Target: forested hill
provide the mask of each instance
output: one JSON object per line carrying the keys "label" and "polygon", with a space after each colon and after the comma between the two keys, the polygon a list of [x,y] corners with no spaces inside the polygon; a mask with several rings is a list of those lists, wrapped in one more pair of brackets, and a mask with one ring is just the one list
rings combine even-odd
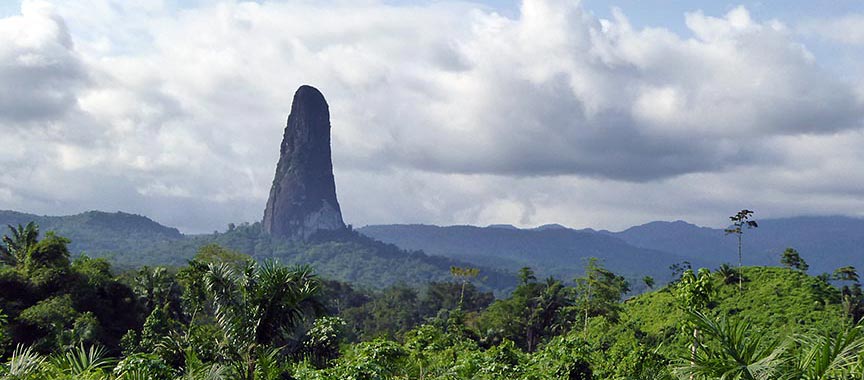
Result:
{"label": "forested hill", "polygon": [[[0,227],[3,227],[0,235],[6,233],[6,225],[24,225],[32,221],[36,223],[42,232],[53,231],[71,240],[70,251],[78,253],[83,252],[99,256],[132,254],[138,252],[152,251],[171,242],[185,239],[184,235],[174,228],[164,226],[144,216],[120,212],[111,213],[96,211],[90,211],[70,216],[42,216],[0,209]],[[133,257],[123,258],[118,257],[119,261],[135,261]],[[140,259],[146,260],[146,256]]]}
{"label": "forested hill", "polygon": [[[132,268],[144,265],[184,265],[202,246],[215,243],[262,260],[274,259],[286,264],[307,264],[324,277],[352,283],[362,287],[381,288],[396,284],[421,285],[434,281],[451,281],[450,267],[480,267],[478,287],[502,294],[516,286],[516,278],[514,274],[451,258],[428,255],[420,251],[406,251],[394,245],[380,242],[352,231],[324,237],[309,243],[299,243],[279,240],[262,233],[260,223],[231,225],[227,231],[200,235],[183,235],[176,229],[163,226],[143,216],[124,213],[109,213],[94,211],[68,216],[41,216],[11,211],[0,211],[0,226],[25,224],[31,221],[37,223],[43,235],[50,230],[71,240],[70,251],[74,254],[84,253],[92,257],[109,257],[118,268]],[[0,235],[8,233],[4,227]]]}

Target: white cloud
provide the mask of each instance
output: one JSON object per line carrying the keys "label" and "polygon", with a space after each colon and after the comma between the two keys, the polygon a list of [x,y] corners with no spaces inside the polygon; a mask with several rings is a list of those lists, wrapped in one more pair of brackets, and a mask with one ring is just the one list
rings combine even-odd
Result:
{"label": "white cloud", "polygon": [[746,206],[773,215],[832,212],[861,215],[864,201],[853,189],[861,189],[864,158],[860,153],[862,104],[859,87],[836,79],[780,20],[756,20],[741,6],[719,17],[696,12],[681,15],[693,36],[680,36],[661,26],[637,29],[628,22],[624,10],[614,10],[612,20],[599,20],[573,0],[526,0],[515,19],[466,2],[395,6],[374,2],[224,2],[187,9],[163,2],[93,2],[24,3],[21,16],[0,19],[0,135],[16,143],[0,151],[0,207],[45,213],[75,212],[93,208],[138,212],[188,231],[207,231],[232,222],[260,219],[272,179],[285,120],[294,90],[305,82],[321,89],[331,106],[337,187],[347,221],[356,225],[390,222],[560,224],[616,228],[657,218],[720,224],[730,211]]}
{"label": "white cloud", "polygon": [[802,33],[815,35],[831,41],[837,42],[850,45],[864,45],[864,14],[856,13],[850,13],[838,18],[828,19],[813,19],[803,23],[799,28]]}
{"label": "white cloud", "polygon": [[66,25],[60,17],[53,13],[52,8],[46,3],[26,1],[22,5],[21,15],[2,19],[0,23],[0,102],[0,131],[8,130],[10,125],[16,125],[21,123],[43,121],[47,119],[61,117],[75,106],[76,93],[86,81],[86,71],[74,51],[73,44]]}

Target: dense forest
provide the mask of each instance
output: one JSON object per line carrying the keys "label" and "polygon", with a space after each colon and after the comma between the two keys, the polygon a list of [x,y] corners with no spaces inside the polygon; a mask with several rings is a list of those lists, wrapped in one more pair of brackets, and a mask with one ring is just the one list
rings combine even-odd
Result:
{"label": "dense forest", "polygon": [[449,280],[398,284],[382,289],[361,288],[317,274],[315,267],[281,263],[275,259],[257,259],[217,244],[204,244],[182,265],[114,269],[108,260],[70,252],[70,240],[32,224],[11,226],[0,246],[0,378],[7,379],[667,379],[864,379],[864,324],[864,297],[855,267],[841,266],[831,274],[809,275],[806,260],[792,247],[784,252],[780,267],[735,267],[724,264],[712,270],[680,264],[670,268],[676,280],[662,287],[647,275],[641,282],[650,291],[624,300],[633,283],[606,268],[600,260],[588,260],[581,275],[573,279],[538,278],[530,267],[520,269],[514,291],[496,298],[476,285],[485,274],[478,268],[451,266]]}

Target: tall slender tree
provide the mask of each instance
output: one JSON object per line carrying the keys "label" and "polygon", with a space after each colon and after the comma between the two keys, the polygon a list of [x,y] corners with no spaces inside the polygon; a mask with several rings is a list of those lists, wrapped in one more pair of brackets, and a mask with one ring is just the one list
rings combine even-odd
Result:
{"label": "tall slender tree", "polygon": [[[757,228],[759,224],[754,220],[750,220],[754,211],[746,209],[744,209],[729,218],[732,222],[732,227],[725,230],[727,235],[732,234],[736,235],[738,243],[738,267],[740,275],[743,259],[742,255],[743,237],[744,230],[747,229]],[[739,291],[743,286],[743,276],[739,276]]]}
{"label": "tall slender tree", "polygon": [[468,283],[479,275],[479,269],[475,268],[466,267],[462,268],[462,267],[451,266],[450,271],[451,275],[461,283],[461,288],[458,307],[461,309],[464,300],[465,288]]}
{"label": "tall slender tree", "polygon": [[612,319],[616,318],[620,300],[623,294],[630,290],[628,282],[621,276],[617,275],[603,267],[597,258],[592,257],[587,260],[584,276],[576,278],[577,303],[582,310],[583,316],[583,331],[587,332],[589,316],[604,315]]}

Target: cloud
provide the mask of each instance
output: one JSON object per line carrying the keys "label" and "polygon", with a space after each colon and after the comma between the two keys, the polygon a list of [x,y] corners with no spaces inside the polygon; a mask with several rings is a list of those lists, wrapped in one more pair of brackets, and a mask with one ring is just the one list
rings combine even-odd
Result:
{"label": "cloud", "polygon": [[61,117],[75,107],[77,91],[86,83],[87,75],[85,68],[74,50],[71,37],[64,21],[54,13],[49,5],[42,3],[26,2],[22,4],[21,15],[0,20],[0,103],[0,132],[14,123],[35,122]]}
{"label": "cloud", "polygon": [[854,45],[864,45],[864,14],[856,13],[850,13],[838,18],[826,19],[813,19],[801,24],[798,29],[804,34],[815,35],[825,39],[843,44]]}
{"label": "cloud", "polygon": [[187,231],[211,231],[231,222],[260,220],[278,157],[278,146],[294,90],[305,82],[321,89],[331,106],[337,188],[347,221],[356,224],[400,222],[541,224],[549,222],[613,228],[657,218],[684,219],[708,223],[749,199],[771,215],[834,210],[847,214],[864,213],[864,205],[853,189],[864,160],[853,143],[864,141],[861,136],[862,102],[856,85],[838,80],[783,22],[755,19],[740,6],[719,17],[693,12],[682,16],[691,35],[677,35],[664,27],[634,28],[620,9],[609,19],[598,19],[577,2],[558,0],[526,0],[515,18],[475,4],[436,2],[426,5],[389,5],[376,2],[224,2],[180,9],[170,3],[134,4],[96,0],[87,2],[23,3],[21,15],[0,20],[0,97],[0,136],[14,142],[0,150],[0,207],[53,214],[98,209],[138,212]]}

